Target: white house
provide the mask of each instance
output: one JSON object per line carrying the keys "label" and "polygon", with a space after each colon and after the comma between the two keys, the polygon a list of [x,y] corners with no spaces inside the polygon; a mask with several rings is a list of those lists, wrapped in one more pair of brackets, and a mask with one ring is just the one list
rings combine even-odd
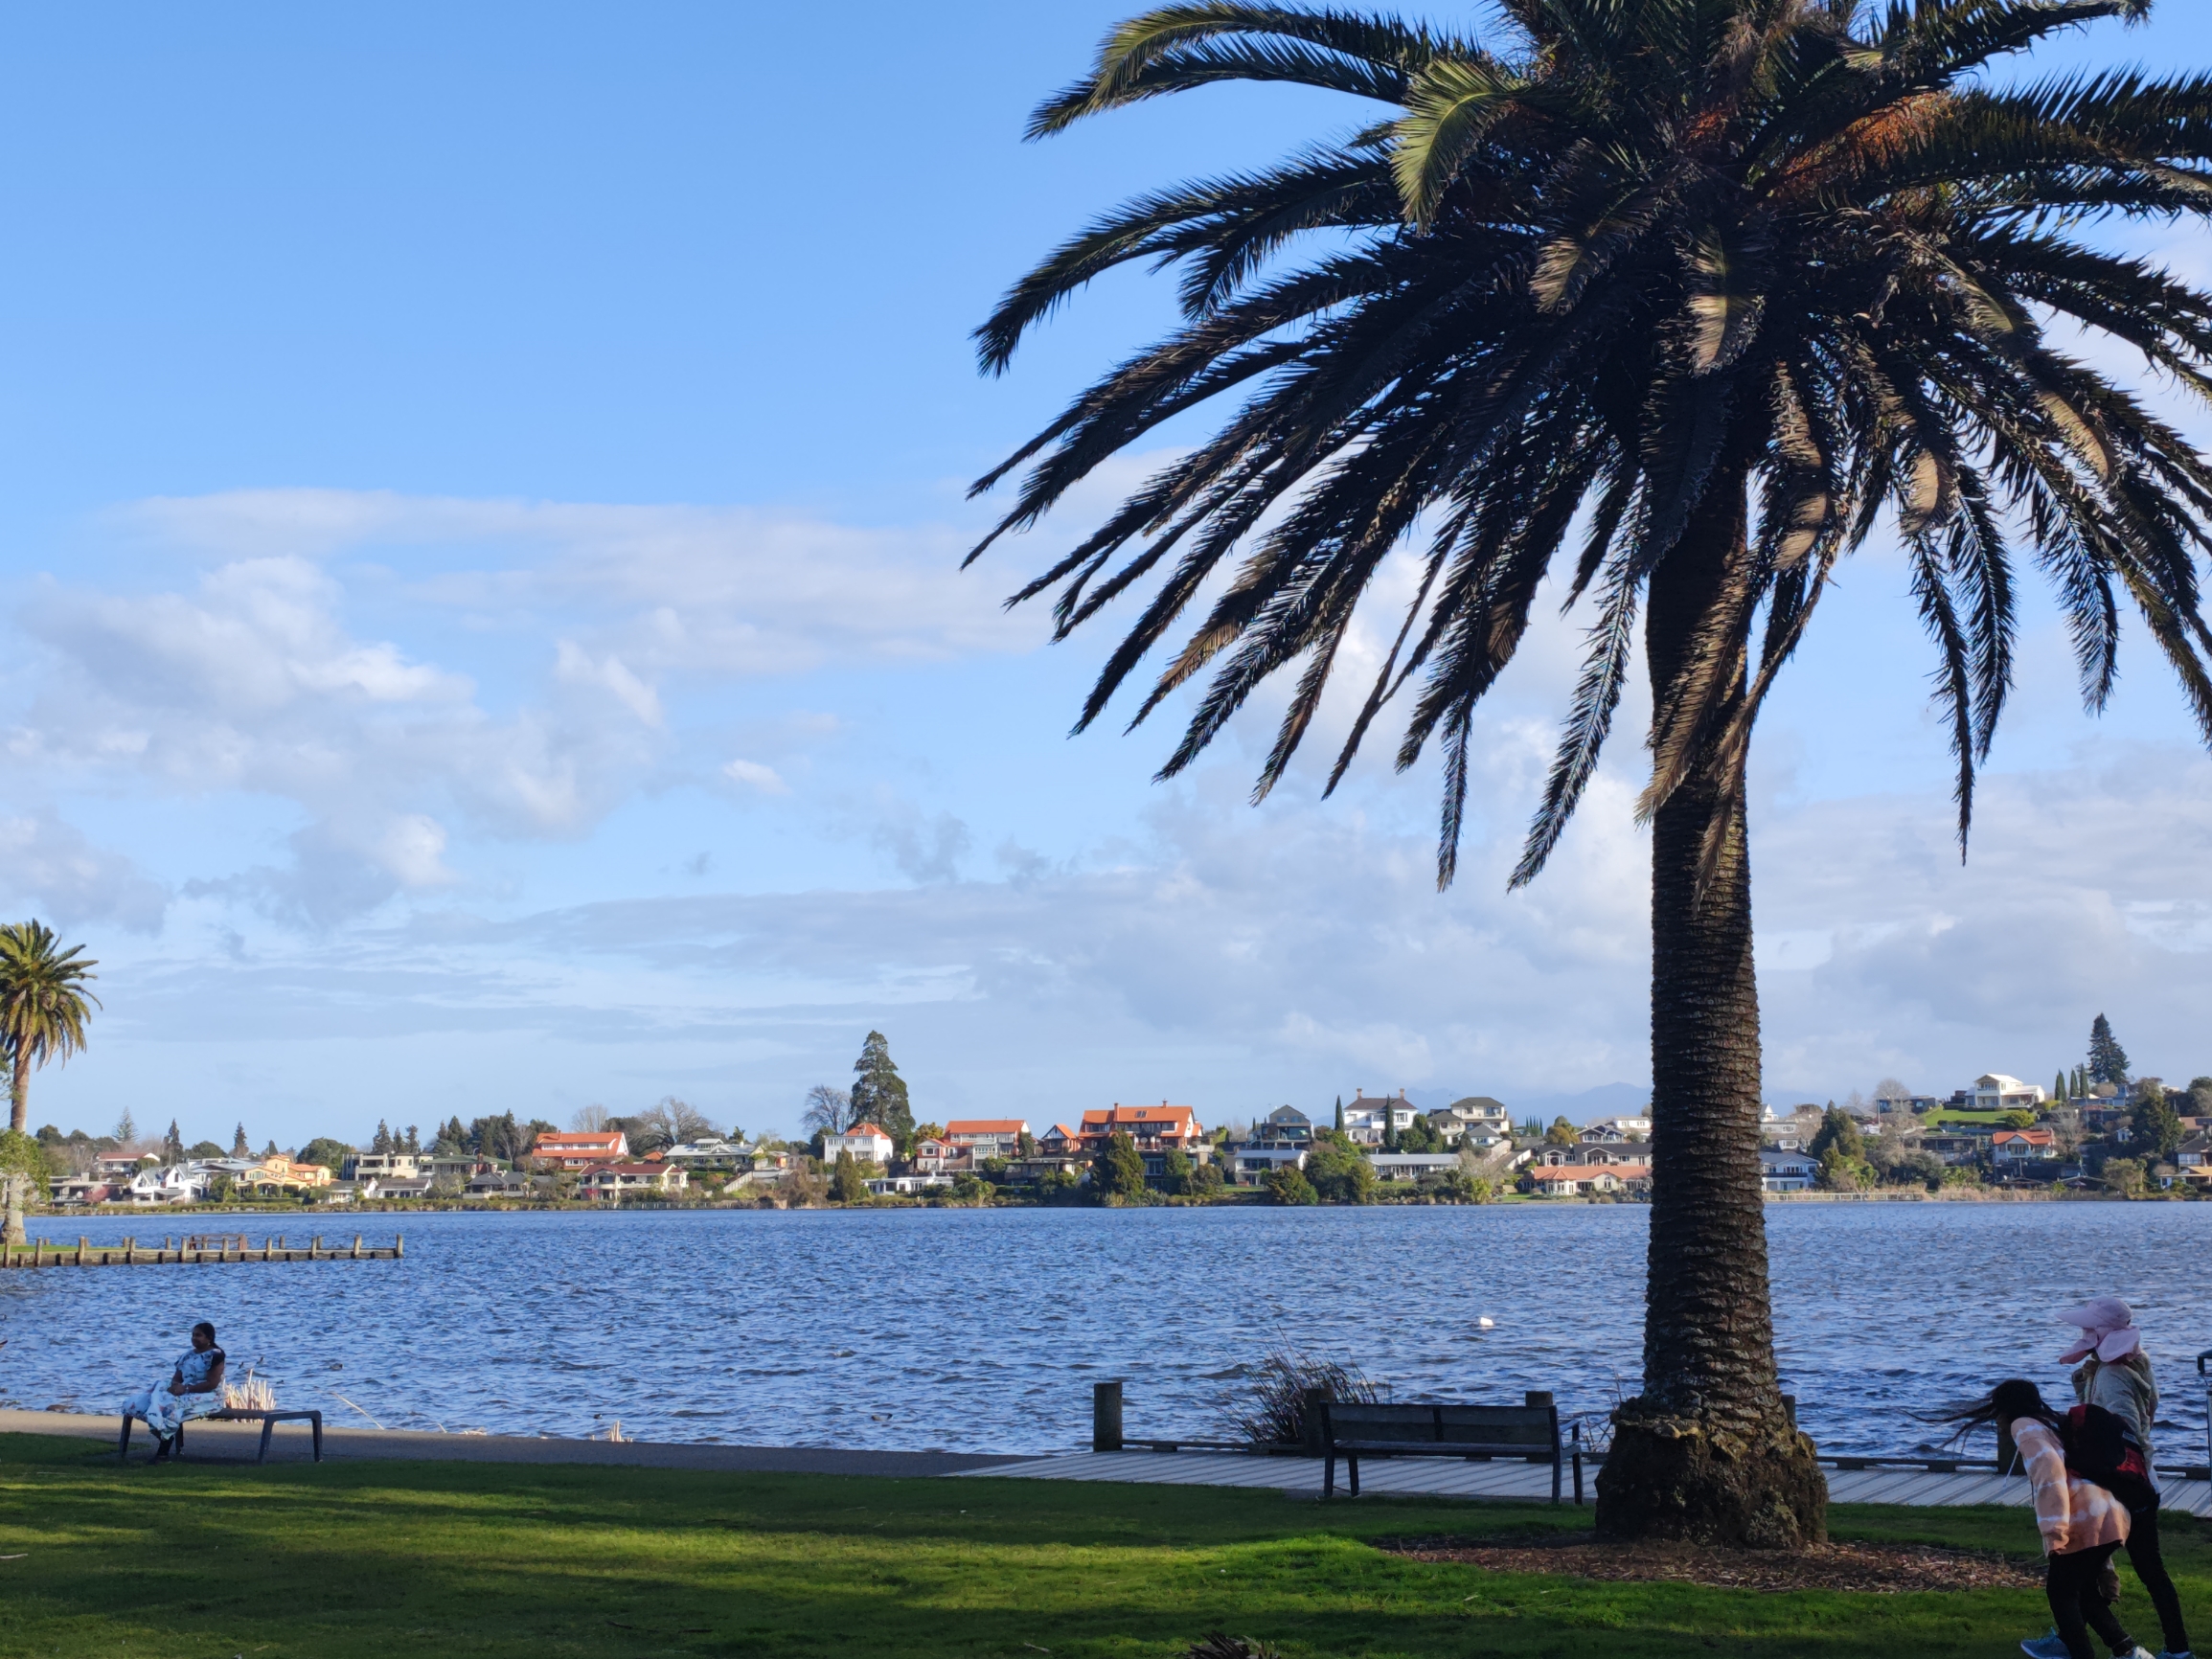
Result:
{"label": "white house", "polygon": [[663,1161],[689,1170],[733,1170],[748,1167],[757,1148],[750,1145],[721,1137],[708,1138],[672,1146],[662,1154]]}
{"label": "white house", "polygon": [[990,1157],[1011,1159],[1020,1155],[1020,1139],[1030,1131],[1027,1122],[1020,1120],[955,1120],[946,1121],[943,1138],[952,1148],[966,1148],[970,1158],[977,1161]]}
{"label": "white house", "polygon": [[1256,1185],[1279,1168],[1301,1169],[1309,1152],[1308,1143],[1286,1142],[1245,1142],[1228,1148],[1227,1168],[1229,1180],[1243,1185]]}
{"label": "white house", "polygon": [[1424,1175],[1448,1173],[1461,1167],[1457,1153],[1392,1153],[1377,1152],[1366,1156],[1380,1181],[1404,1181],[1417,1180]]}
{"label": "white house", "polygon": [[1770,1193],[1811,1191],[1817,1173],[1817,1163],[1799,1150],[1767,1148],[1761,1152],[1763,1190]]}
{"label": "white house", "polygon": [[1342,1107],[1345,1137],[1356,1144],[1378,1146],[1384,1140],[1386,1123],[1389,1129],[1402,1133],[1421,1113],[1405,1098],[1402,1091],[1398,1097],[1374,1098],[1364,1097],[1363,1088],[1356,1091],[1356,1099]]}
{"label": "white house", "polygon": [[876,1195],[913,1195],[935,1190],[949,1190],[953,1184],[952,1177],[940,1174],[912,1174],[900,1176],[887,1176],[869,1179],[865,1184],[869,1192]]}
{"label": "white house", "polygon": [[134,1174],[122,1194],[131,1203],[139,1205],[195,1202],[205,1198],[212,1176],[210,1172],[194,1165],[178,1164],[170,1166],[150,1166]]}
{"label": "white house", "polygon": [[358,1152],[345,1160],[345,1166],[338,1173],[348,1180],[362,1183],[379,1179],[414,1180],[423,1173],[422,1167],[427,1156],[400,1152],[395,1153]]}
{"label": "white house", "polygon": [[660,1160],[641,1163],[602,1164],[582,1172],[578,1185],[586,1197],[615,1199],[627,1194],[652,1195],[684,1193],[689,1183],[687,1170]]}
{"label": "white house", "polygon": [[1653,1122],[1649,1116],[1623,1116],[1603,1117],[1585,1127],[1580,1139],[1589,1142],[1649,1142],[1653,1131]]}
{"label": "white house", "polygon": [[832,1164],[840,1151],[849,1152],[856,1162],[871,1162],[882,1167],[890,1162],[895,1151],[895,1142],[882,1128],[871,1123],[862,1123],[840,1134],[826,1134],[823,1138],[823,1160]]}
{"label": "white house", "polygon": [[2005,1074],[1984,1074],[1976,1079],[1972,1090],[1973,1109],[1979,1111],[2035,1110],[2046,1102],[2046,1092],[2041,1085],[2028,1083]]}

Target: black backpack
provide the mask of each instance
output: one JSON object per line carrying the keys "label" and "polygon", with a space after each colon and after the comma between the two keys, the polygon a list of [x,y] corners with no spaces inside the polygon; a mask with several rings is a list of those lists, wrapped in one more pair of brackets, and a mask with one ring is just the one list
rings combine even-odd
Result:
{"label": "black backpack", "polygon": [[2114,1480],[2133,1473],[2124,1466],[2135,1449],[2129,1438],[2124,1420],[2109,1409],[2090,1403],[2073,1405],[2062,1420],[2059,1431],[2067,1471],[2109,1489]]}

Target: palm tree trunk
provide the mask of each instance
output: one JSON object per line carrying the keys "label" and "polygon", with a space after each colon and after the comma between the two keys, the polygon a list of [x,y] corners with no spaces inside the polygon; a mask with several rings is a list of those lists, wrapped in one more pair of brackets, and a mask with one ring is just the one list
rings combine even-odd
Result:
{"label": "palm tree trunk", "polygon": [[[1653,827],[1653,1200],[1650,1225],[1643,1393],[1615,1412],[1613,1445],[1598,1480],[1597,1531],[1609,1538],[1663,1537],[1791,1549],[1824,1539],[1827,1491],[1809,1439],[1796,1431],[1780,1399],[1773,1351],[1760,1165],[1761,1056],[1744,797],[1710,740],[1692,774],[1655,814]],[[1742,472],[1730,483],[1717,479],[1707,507],[1651,581],[1646,649],[1653,686],[1668,688],[1684,672],[1701,622],[1721,601],[1746,531]],[[1709,828],[1721,829],[1718,864],[1702,868]],[[1731,704],[1744,694],[1744,647],[1739,643]]]}
{"label": "palm tree trunk", "polygon": [[16,1057],[10,1065],[11,1127],[18,1133],[28,1133],[28,1095],[29,1068]]}

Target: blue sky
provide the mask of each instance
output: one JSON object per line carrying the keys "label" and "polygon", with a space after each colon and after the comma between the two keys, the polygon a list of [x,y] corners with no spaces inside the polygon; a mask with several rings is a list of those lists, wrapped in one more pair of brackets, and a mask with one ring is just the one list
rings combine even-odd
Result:
{"label": "blue sky", "polygon": [[[1486,719],[1475,825],[1457,888],[1431,890],[1435,773],[1367,765],[1329,803],[1305,768],[1258,811],[1243,806],[1266,710],[1181,784],[1151,785],[1168,733],[1064,737],[1103,639],[1046,648],[1039,620],[996,602],[1069,533],[1060,525],[956,569],[982,518],[964,485],[1168,313],[1163,285],[1134,275],[1100,284],[994,381],[976,376],[965,335],[1027,260],[1120,195],[1343,129],[1347,107],[1282,91],[1222,92],[1022,145],[1026,110],[1078,71],[1119,6],[425,7],[46,10],[9,20],[0,115],[0,201],[13,235],[0,277],[0,904],[53,919],[103,962],[92,1052],[35,1080],[34,1121],[161,1124],[284,1141],[503,1109],[555,1120],[675,1094],[749,1129],[790,1126],[809,1083],[841,1079],[870,1027],[886,1030],[924,1116],[1016,1111],[1041,1123],[1111,1100],[1187,1100],[1210,1119],[1398,1087],[1531,1102],[1646,1076],[1642,839],[1629,819],[1641,751],[1619,743],[1554,868],[1531,893],[1503,892],[1577,649],[1572,623],[1540,629]],[[1887,1075],[1945,1090],[1992,1066],[2046,1079],[2105,1010],[2145,1071],[2212,1072],[2203,1039],[2212,778],[2160,666],[2131,648],[2115,707],[2086,720],[2048,612],[2032,610],[2020,686],[1967,868],[1950,849],[1945,746],[1926,709],[1927,654],[1886,546],[1857,560],[1761,729],[1754,848],[1771,1095],[1839,1095]],[[2150,28],[2077,36],[2052,61],[2212,62],[2212,21],[2167,0]],[[2194,275],[2212,275],[2201,238],[2153,230],[2137,239]]]}

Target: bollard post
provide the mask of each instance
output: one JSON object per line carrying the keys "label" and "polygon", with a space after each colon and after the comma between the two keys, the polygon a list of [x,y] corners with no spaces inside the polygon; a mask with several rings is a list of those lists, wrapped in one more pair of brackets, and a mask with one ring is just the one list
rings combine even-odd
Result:
{"label": "bollard post", "polygon": [[316,1260],[323,1247],[323,1236],[312,1237],[308,1258],[310,1261]]}
{"label": "bollard post", "polygon": [[401,1260],[404,1256],[404,1239],[403,1235],[396,1235],[394,1253],[394,1260]]}
{"label": "bollard post", "polygon": [[1318,1457],[1324,1455],[1326,1449],[1323,1431],[1324,1407],[1332,1398],[1331,1391],[1325,1385],[1302,1390],[1300,1420],[1302,1448],[1306,1455]]}
{"label": "bollard post", "polygon": [[352,1255],[353,1259],[359,1259],[361,1255],[361,1236],[354,1235]]}
{"label": "bollard post", "polygon": [[88,1257],[88,1240],[84,1236],[80,1236],[78,1241],[77,1254],[77,1264],[81,1266],[90,1264]]}
{"label": "bollard post", "polygon": [[1118,1379],[1096,1382],[1093,1386],[1093,1426],[1092,1448],[1094,1453],[1120,1452],[1123,1448],[1123,1382]]}

